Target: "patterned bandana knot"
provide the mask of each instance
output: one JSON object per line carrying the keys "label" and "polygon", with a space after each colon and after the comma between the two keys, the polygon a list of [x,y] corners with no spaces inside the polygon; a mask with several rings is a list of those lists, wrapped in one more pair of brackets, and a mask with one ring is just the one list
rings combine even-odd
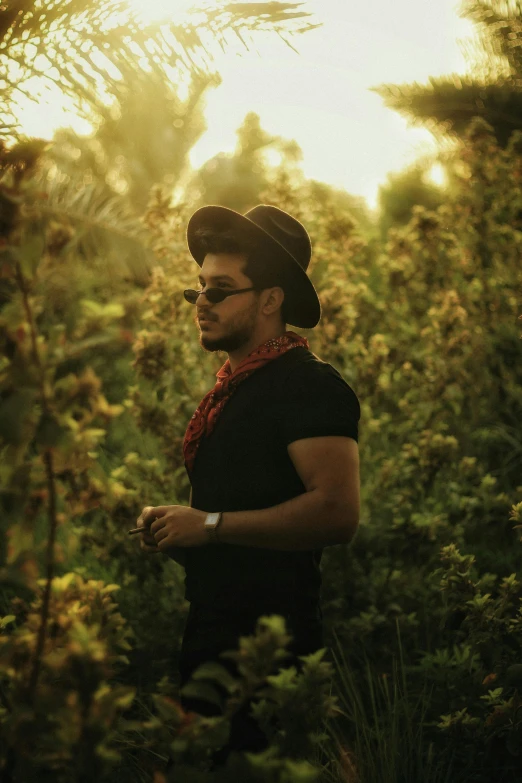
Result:
{"label": "patterned bandana knot", "polygon": [[198,448],[203,437],[211,434],[224,407],[239,384],[258,368],[277,358],[291,349],[302,346],[308,349],[310,344],[307,339],[291,331],[287,331],[279,337],[270,339],[251,352],[238,366],[232,373],[229,358],[216,374],[217,380],[215,385],[204,397],[193,415],[187,428],[183,444],[183,450],[186,468],[188,472],[192,472]]}

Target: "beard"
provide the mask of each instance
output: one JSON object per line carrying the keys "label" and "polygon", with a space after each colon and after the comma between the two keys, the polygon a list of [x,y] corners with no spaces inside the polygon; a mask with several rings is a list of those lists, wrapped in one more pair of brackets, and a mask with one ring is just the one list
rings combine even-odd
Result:
{"label": "beard", "polygon": [[214,338],[210,334],[200,333],[200,343],[203,349],[209,352],[223,351],[229,353],[239,349],[250,341],[255,330],[257,319],[257,307],[255,304],[252,308],[236,316],[226,327],[223,334]]}

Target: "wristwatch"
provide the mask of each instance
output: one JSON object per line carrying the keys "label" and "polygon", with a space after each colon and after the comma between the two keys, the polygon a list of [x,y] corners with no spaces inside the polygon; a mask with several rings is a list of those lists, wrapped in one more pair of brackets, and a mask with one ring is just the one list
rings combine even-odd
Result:
{"label": "wristwatch", "polygon": [[213,513],[208,513],[205,521],[204,525],[211,539],[212,543],[220,543],[217,534],[217,529],[221,521],[223,512],[215,512]]}

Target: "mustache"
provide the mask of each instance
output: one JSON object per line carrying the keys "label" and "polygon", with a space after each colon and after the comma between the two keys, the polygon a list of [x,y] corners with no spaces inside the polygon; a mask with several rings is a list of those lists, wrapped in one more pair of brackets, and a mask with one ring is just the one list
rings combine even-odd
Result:
{"label": "mustache", "polygon": [[213,322],[217,322],[217,319],[206,316],[200,315],[202,316],[196,315],[194,319],[195,322],[199,322],[200,319],[205,320],[207,320]]}

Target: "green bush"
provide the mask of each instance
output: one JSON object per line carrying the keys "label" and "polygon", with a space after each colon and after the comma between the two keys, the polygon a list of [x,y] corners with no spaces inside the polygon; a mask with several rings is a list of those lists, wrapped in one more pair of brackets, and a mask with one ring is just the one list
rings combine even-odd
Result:
{"label": "green bush", "polygon": [[[318,652],[303,675],[285,669],[265,675],[256,712],[267,728],[279,722],[266,755],[231,759],[222,780],[303,780],[412,783],[515,781],[520,778],[520,581],[522,367],[517,305],[521,282],[522,142],[516,133],[507,149],[499,149],[485,123],[474,122],[453,165],[461,180],[436,212],[417,208],[407,226],[390,230],[385,244],[365,238],[337,193],[322,189],[283,167],[274,172],[264,200],[289,210],[304,222],[315,241],[311,275],[324,305],[321,323],[308,336],[312,350],[341,371],[360,398],[361,524],[352,545],[326,548],[322,562],[326,652],[335,652],[331,670]],[[1,500],[5,532],[1,558],[3,633],[0,646],[2,714],[1,770],[6,780],[83,780],[72,758],[80,752],[101,779],[146,780],[161,773],[168,754],[178,754],[188,780],[206,780],[208,755],[226,736],[226,717],[186,716],[180,708],[177,658],[187,607],[183,597],[183,568],[169,558],[144,557],[127,535],[144,505],[189,502],[181,448],[186,424],[225,358],[202,353],[183,288],[193,285],[196,269],[185,247],[184,228],[194,205],[172,206],[159,190],[154,193],[141,230],[155,259],[146,289],[122,279],[122,299],[100,302],[95,293],[104,271],[90,272],[67,240],[75,229],[46,202],[33,173],[40,153],[21,148],[4,161],[0,189],[6,240],[1,250],[0,369]],[[49,306],[56,294],[56,269],[71,268],[71,289],[61,309]],[[284,627],[260,624],[252,655],[267,634],[275,650],[284,647]],[[190,685],[211,694],[212,683],[197,679]],[[308,714],[323,725],[312,732]],[[27,737],[38,751],[31,762]]]}

